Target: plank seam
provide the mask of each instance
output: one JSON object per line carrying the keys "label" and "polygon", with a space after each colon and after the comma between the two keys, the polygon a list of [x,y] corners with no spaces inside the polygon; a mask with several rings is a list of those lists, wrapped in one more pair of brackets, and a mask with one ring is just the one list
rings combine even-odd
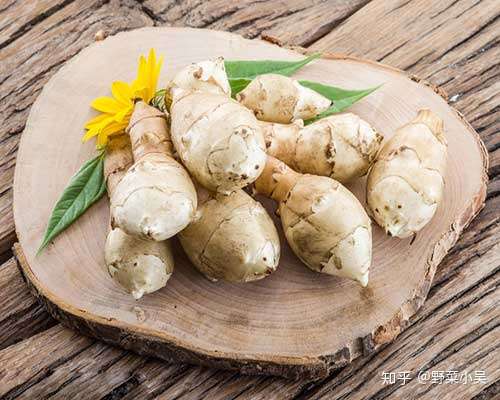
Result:
{"label": "plank seam", "polygon": [[74,2],[76,0],[66,0],[62,2],[62,3],[50,8],[43,13],[38,15],[26,23],[20,26],[16,31],[12,33],[9,39],[4,42],[0,44],[0,50],[1,50],[11,44],[25,33],[38,24],[64,8],[68,5]]}

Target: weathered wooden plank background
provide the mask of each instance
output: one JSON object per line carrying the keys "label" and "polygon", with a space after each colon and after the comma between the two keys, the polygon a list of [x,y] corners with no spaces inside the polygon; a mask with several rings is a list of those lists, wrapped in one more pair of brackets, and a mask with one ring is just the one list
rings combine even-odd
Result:
{"label": "weathered wooden plank background", "polygon": [[[101,399],[199,398],[250,399],[359,399],[420,398],[437,399],[491,399],[500,394],[500,310],[499,306],[500,258],[500,63],[500,2],[496,0],[390,0],[296,0],[286,1],[120,0],[1,0],[0,5],[0,263],[0,388],[0,397],[7,399]],[[490,155],[490,181],[486,207],[471,225],[439,268],[427,301],[408,328],[395,342],[318,382],[311,383],[266,377],[253,377],[185,365],[167,365],[157,360],[144,358],[81,336],[63,327],[51,318],[29,293],[18,271],[10,249],[16,240],[12,215],[12,183],[17,146],[31,105],[45,83],[63,63],[91,42],[98,29],[110,34],[147,25],[190,26],[234,31],[250,38],[266,35],[288,44],[361,56],[398,67],[438,85],[448,93],[450,103],[464,114],[484,140]],[[415,377],[419,371],[449,371],[466,372],[485,369],[487,382],[479,384],[421,384]],[[382,373],[411,370],[411,380],[405,384],[383,385]]]}

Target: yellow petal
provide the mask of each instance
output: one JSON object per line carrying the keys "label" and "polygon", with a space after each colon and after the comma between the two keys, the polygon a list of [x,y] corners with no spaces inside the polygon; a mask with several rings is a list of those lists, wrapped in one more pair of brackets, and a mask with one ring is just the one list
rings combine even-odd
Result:
{"label": "yellow petal", "polygon": [[82,139],[83,142],[87,141],[91,138],[99,134],[108,126],[112,123],[113,123],[113,118],[108,116],[104,119],[101,122],[93,124],[90,128],[87,128],[88,130]]}
{"label": "yellow petal", "polygon": [[157,85],[159,77],[159,72],[161,68],[162,63],[162,59],[161,57],[157,64],[156,54],[153,48],[150,50],[149,81],[149,99],[148,101],[152,99],[156,93]]}
{"label": "yellow petal", "polygon": [[144,80],[144,78],[146,74],[146,61],[144,57],[140,55],[138,67],[137,81],[138,81],[140,85],[143,85],[147,83]]}
{"label": "yellow petal", "polygon": [[155,88],[154,81],[155,70],[156,64],[156,56],[154,50],[155,49],[150,49],[150,50],[148,58],[149,65],[148,66],[148,81],[149,97],[148,101],[153,97]]}
{"label": "yellow petal", "polygon": [[111,122],[98,131],[97,136],[97,145],[96,143],[97,148],[103,148],[107,143],[109,137],[115,135],[123,134],[128,124],[128,121],[119,123],[115,121],[111,121]]}
{"label": "yellow petal", "polygon": [[134,94],[133,98],[139,98],[145,101],[147,101],[145,99],[147,96],[147,87],[141,82],[137,79],[132,84]]}
{"label": "yellow petal", "polygon": [[149,75],[149,67],[148,62],[145,57],[142,56],[140,60],[140,68],[138,77],[137,78],[139,88],[140,86],[139,95],[145,102],[149,101],[148,97],[149,97],[150,88]]}
{"label": "yellow petal", "polygon": [[148,96],[148,91],[147,87],[141,87],[141,88],[137,90],[136,95],[147,103],[148,101],[149,103]]}
{"label": "yellow petal", "polygon": [[102,133],[108,136],[120,133],[123,133],[126,128],[128,125],[128,121],[124,122],[120,122],[112,121],[110,124],[103,128]]}
{"label": "yellow petal", "polygon": [[100,126],[96,126],[88,130],[84,135],[82,139],[83,142],[85,142],[89,140],[93,137],[97,135],[102,131],[104,126],[102,125]]}
{"label": "yellow petal", "polygon": [[148,55],[148,61],[150,65],[155,65],[156,61],[156,56],[154,48],[151,48]]}
{"label": "yellow petal", "polygon": [[129,121],[132,113],[133,107],[132,105],[125,109],[124,109],[115,115],[113,119],[116,122],[123,122],[128,124]]}
{"label": "yellow petal", "polygon": [[91,129],[94,126],[99,124],[103,121],[108,118],[112,118],[112,115],[110,114],[102,113],[100,114],[86,122],[84,127],[87,129]]}
{"label": "yellow petal", "polygon": [[111,91],[114,97],[122,106],[127,106],[131,104],[131,100],[133,96],[133,92],[131,87],[128,83],[120,81],[116,81],[112,83]]}
{"label": "yellow petal", "polygon": [[82,139],[82,142],[85,142],[91,139],[91,138],[95,136],[99,133],[99,129],[97,128],[91,128],[93,129],[89,129],[84,135]]}
{"label": "yellow petal", "polygon": [[160,57],[158,63],[155,68],[154,74],[153,91],[154,92],[153,95],[153,97],[157,90],[157,88],[158,82],[163,62],[163,57],[164,56]]}
{"label": "yellow petal", "polygon": [[95,99],[94,99],[91,104],[92,107],[97,110],[106,113],[113,113],[113,114],[118,112],[121,110],[120,103],[114,99],[109,97],[100,97]]}

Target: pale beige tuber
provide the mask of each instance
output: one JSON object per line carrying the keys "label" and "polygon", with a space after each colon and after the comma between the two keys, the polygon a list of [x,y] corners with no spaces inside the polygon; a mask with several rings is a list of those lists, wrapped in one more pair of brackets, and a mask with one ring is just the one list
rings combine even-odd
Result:
{"label": "pale beige tuber", "polygon": [[189,175],[182,165],[173,159],[173,149],[168,132],[166,117],[163,113],[141,101],[135,104],[128,129],[131,140],[135,163],[119,183],[111,197],[111,206],[112,224],[122,229],[127,233],[149,239],[161,241],[171,237],[186,227],[192,221],[197,206],[196,191]]}
{"label": "pale beige tuber", "polygon": [[447,146],[443,130],[443,121],[427,108],[418,112],[417,116],[414,120],[398,129],[395,134],[383,147],[369,174],[367,184],[367,202],[369,211],[375,220],[388,234],[401,238],[409,237],[424,227],[432,218],[443,196]]}
{"label": "pale beige tuber", "polygon": [[186,229],[179,233],[180,242],[189,258],[199,271],[211,280],[223,280],[233,282],[248,282],[264,278],[276,270],[279,260],[280,252],[279,237],[273,222],[262,205],[242,190],[236,191],[227,196],[219,194],[212,195],[200,187],[199,196],[199,205],[196,218]]}
{"label": "pale beige tuber", "polygon": [[288,77],[276,74],[266,74],[258,76],[252,80],[248,86],[236,95],[236,99],[244,106],[254,111],[255,115],[259,120],[286,124],[298,119],[311,119],[329,108],[331,104],[330,100],[311,89],[304,87],[297,81]]}
{"label": "pale beige tuber", "polygon": [[[119,228],[112,228],[108,234],[105,246],[105,261],[110,275],[136,299],[142,298],[143,294],[151,293],[165,286],[173,271],[174,262],[169,243],[165,241],[161,242],[143,239],[128,234]],[[107,147],[104,170],[109,197],[113,194],[119,182],[133,162],[133,157],[129,140],[125,137],[111,139]]]}
{"label": "pale beige tuber", "polygon": [[230,96],[231,92],[231,88],[229,82],[225,69],[223,57],[219,57],[213,61],[209,60],[191,64],[180,70],[174,77],[167,87],[168,96],[171,97],[170,92],[175,88],[179,88],[190,91],[199,91],[220,94]]}
{"label": "pale beige tuber", "polygon": [[272,198],[278,202],[278,210],[286,238],[293,251],[308,267],[315,271],[356,280],[363,286],[367,286],[372,253],[371,221],[362,206],[355,196],[341,184],[331,178],[297,173],[280,161],[269,156],[263,173],[255,183],[255,188],[259,193]]}
{"label": "pale beige tuber", "polygon": [[254,181],[262,172],[265,161],[265,146],[261,128],[252,112],[227,96],[218,94],[199,92],[189,92],[179,88],[173,90],[173,102],[171,108],[171,130],[172,140],[179,156],[183,163],[197,181],[209,190],[228,194],[245,186]]}
{"label": "pale beige tuber", "polygon": [[365,121],[355,114],[347,113],[326,117],[316,122],[304,127],[301,119],[291,124],[283,124],[264,122],[260,123],[263,129],[268,154],[284,162],[293,169],[299,172],[330,177],[343,183],[365,175],[374,161],[379,149],[383,137]]}

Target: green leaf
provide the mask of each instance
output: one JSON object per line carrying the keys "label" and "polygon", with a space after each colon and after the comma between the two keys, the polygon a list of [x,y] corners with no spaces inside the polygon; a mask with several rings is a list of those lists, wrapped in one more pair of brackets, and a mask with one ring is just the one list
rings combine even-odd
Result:
{"label": "green leaf", "polygon": [[378,89],[382,85],[362,90],[348,90],[337,87],[325,85],[315,82],[304,80],[302,80],[298,83],[315,91],[326,97],[333,102],[329,108],[314,118],[303,122],[307,125],[320,119],[333,114],[341,112],[371,93]]}
{"label": "green leaf", "polygon": [[225,60],[225,68],[229,79],[245,78],[252,79],[259,75],[270,73],[279,74],[289,76],[307,64],[321,56],[321,53],[315,53],[299,61],[260,60],[239,60],[233,61]]}
{"label": "green leaf", "polygon": [[229,83],[231,88],[231,94],[233,98],[241,91],[247,87],[245,86],[248,86],[252,80],[253,79],[245,78],[237,78],[235,79],[229,79]]}
{"label": "green leaf", "polygon": [[157,91],[156,92],[153,97],[150,101],[150,105],[156,108],[161,111],[165,112],[167,109],[166,102],[165,104],[165,99],[166,89],[161,89]]}
{"label": "green leaf", "polygon": [[104,152],[85,163],[73,177],[54,207],[43,239],[37,253],[38,254],[46,247],[48,243],[80,217],[89,207],[102,197],[106,190],[103,167],[104,163]]}
{"label": "green leaf", "polygon": [[247,86],[256,76],[269,73],[279,74],[281,75],[290,76],[302,67],[321,56],[321,53],[316,53],[299,61],[259,60],[261,61],[249,60],[225,61],[225,67],[231,88],[231,93],[233,97]]}

